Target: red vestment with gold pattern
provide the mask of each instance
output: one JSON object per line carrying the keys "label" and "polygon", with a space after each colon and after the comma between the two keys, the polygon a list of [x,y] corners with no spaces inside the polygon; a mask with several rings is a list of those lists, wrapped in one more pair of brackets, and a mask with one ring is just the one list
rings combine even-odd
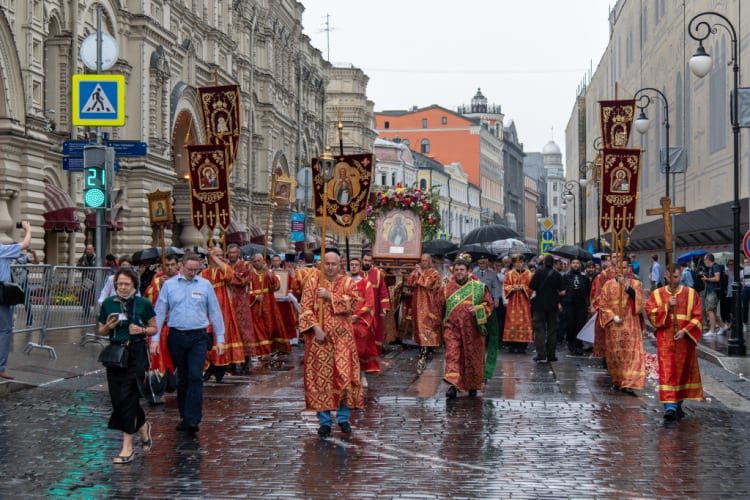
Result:
{"label": "red vestment with gold pattern", "polygon": [[[482,284],[484,288],[481,303],[476,303],[471,293],[456,305],[444,319],[443,328],[443,338],[445,346],[445,368],[444,377],[445,381],[463,391],[480,389],[484,383],[485,346],[486,341],[485,336],[481,334],[477,321],[476,307],[483,307],[485,311],[485,317],[489,317],[494,307],[493,300],[486,286]],[[437,305],[441,315],[447,314],[446,308],[450,297],[470,281],[482,282],[471,277],[462,286],[453,277],[443,288],[438,300]]]}
{"label": "red vestment with gold pattern", "polygon": [[[201,272],[201,276],[211,282],[222,312],[225,327],[224,344],[224,352],[219,356],[214,345],[208,353],[207,358],[214,366],[225,366],[233,363],[240,364],[245,361],[243,344],[237,324],[236,317],[229,294],[228,287],[233,275],[233,269],[224,262],[221,267],[210,266]],[[209,332],[213,332],[213,327],[209,325]]]}
{"label": "red vestment with gold pattern", "polygon": [[[674,294],[677,299],[677,306],[669,307],[669,299],[673,295],[668,287],[657,288],[650,296],[645,307],[649,320],[656,328],[659,375],[659,397],[661,403],[677,403],[686,399],[702,400],[703,394],[696,347],[702,337],[702,311],[700,298],[695,290],[681,285]],[[677,331],[685,329],[687,333],[679,340],[673,339]]]}
{"label": "red vestment with gold pattern", "polygon": [[[276,300],[280,314],[283,319],[282,325],[283,329],[283,336],[289,340],[297,338],[297,312],[292,302],[288,300]],[[296,287],[296,281],[289,273],[287,276],[287,290],[290,294]]]}
{"label": "red vestment with gold pattern", "polygon": [[[600,306],[601,292],[605,283],[611,279],[615,278],[615,268],[609,267],[598,274],[593,280],[590,293],[590,303],[592,308],[598,313]],[[595,335],[592,356],[597,357],[605,357],[606,353],[606,337],[604,329],[600,322],[596,320],[595,325]]]}
{"label": "red vestment with gold pattern", "polygon": [[[606,358],[607,368],[614,385],[622,388],[641,389],[645,386],[645,356],[640,315],[643,310],[643,297],[641,283],[637,280],[628,277],[626,284],[633,289],[635,297],[633,300],[615,278],[606,282],[601,292],[600,305],[598,320],[604,328],[607,339],[606,344]],[[614,317],[618,315],[622,322],[615,324]]]}
{"label": "red vestment with gold pattern", "polygon": [[380,368],[377,350],[375,343],[373,324],[374,296],[374,290],[370,282],[365,278],[360,275],[358,280],[353,279],[356,283],[358,298],[353,315],[357,317],[355,322],[353,318],[353,332],[355,339],[361,370],[367,373],[380,373]]}
{"label": "red vestment with gold pattern", "polygon": [[[168,371],[174,372],[174,366],[170,356],[167,344],[167,340],[169,333],[169,328],[165,319],[159,340],[159,350],[158,354],[150,354],[150,362],[152,369],[164,374]],[[155,308],[159,293],[163,284],[168,278],[164,273],[160,271],[154,277],[145,292],[145,297],[149,299]],[[148,341],[151,342],[151,337]]]}
{"label": "red vestment with gold pattern", "polygon": [[[279,278],[271,271],[258,272],[254,267],[251,271],[248,293],[251,297],[252,307],[251,307],[255,338],[251,344],[251,351],[253,356],[266,356],[276,352],[288,353],[292,350],[289,340],[285,335],[284,323],[274,293],[280,286]],[[257,299],[262,296],[262,300]]]}
{"label": "red vestment with gold pattern", "polygon": [[437,270],[430,268],[420,272],[414,271],[407,277],[406,282],[412,291],[411,303],[413,326],[414,341],[421,346],[438,347],[442,342],[442,321],[441,312],[438,306],[442,292],[443,281]]}
{"label": "red vestment with gold pattern", "polygon": [[229,283],[228,288],[233,308],[235,312],[237,325],[243,345],[243,350],[246,357],[252,355],[251,345],[254,337],[254,328],[251,310],[251,299],[247,292],[247,287],[250,280],[251,266],[245,261],[239,260],[234,263],[229,263],[233,270],[233,276]]}
{"label": "red vestment with gold pattern", "polygon": [[382,354],[382,346],[384,338],[385,326],[384,312],[391,310],[389,292],[388,288],[385,282],[385,273],[373,265],[368,271],[362,271],[362,273],[369,280],[373,287],[375,296],[374,325],[374,329],[377,349],[379,355]]}
{"label": "red vestment with gold pattern", "polygon": [[[350,408],[364,408],[364,397],[360,379],[360,366],[353,332],[351,316],[356,307],[358,296],[355,283],[347,276],[339,275],[331,282],[317,274],[313,274],[307,282],[303,292],[302,309],[300,316],[300,330],[305,335],[304,372],[304,381],[306,409],[316,411],[337,410],[342,402]],[[320,343],[314,340],[313,326],[320,326],[326,334],[325,340]],[[318,299],[318,290],[321,286],[332,293],[331,301]],[[318,322],[322,310],[322,325]]]}
{"label": "red vestment with gold pattern", "polygon": [[[528,270],[517,271],[513,269],[505,272],[504,283],[504,293],[507,300],[504,328],[502,340],[506,342],[519,342],[528,343],[534,340],[532,327],[530,299],[532,292],[529,286],[532,278],[532,273]],[[521,286],[519,290],[514,290],[514,286]]]}

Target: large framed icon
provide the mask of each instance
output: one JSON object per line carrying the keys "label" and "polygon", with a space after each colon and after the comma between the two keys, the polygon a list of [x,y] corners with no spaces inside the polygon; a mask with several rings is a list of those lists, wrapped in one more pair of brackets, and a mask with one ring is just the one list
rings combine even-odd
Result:
{"label": "large framed icon", "polygon": [[421,222],[417,214],[409,210],[392,210],[387,212],[383,212],[378,215],[375,222],[375,240],[372,251],[374,259],[419,259],[421,255]]}

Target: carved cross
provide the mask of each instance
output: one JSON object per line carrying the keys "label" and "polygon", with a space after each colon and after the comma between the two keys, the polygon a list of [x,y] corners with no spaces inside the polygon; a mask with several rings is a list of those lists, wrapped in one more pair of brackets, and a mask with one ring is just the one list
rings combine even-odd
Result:
{"label": "carved cross", "polygon": [[672,243],[673,237],[671,221],[671,216],[675,214],[685,213],[686,211],[685,207],[672,207],[670,197],[662,197],[660,200],[661,208],[654,208],[646,210],[647,215],[662,215],[663,221],[664,239],[666,258],[666,265],[669,266],[672,261]]}

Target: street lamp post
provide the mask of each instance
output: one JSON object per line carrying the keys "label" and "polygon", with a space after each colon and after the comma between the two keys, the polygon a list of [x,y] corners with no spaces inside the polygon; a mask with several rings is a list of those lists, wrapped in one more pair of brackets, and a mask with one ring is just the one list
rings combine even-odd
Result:
{"label": "street lamp post", "polygon": [[[739,66],[738,53],[738,42],[736,30],[727,17],[716,12],[708,11],[698,14],[691,19],[688,25],[688,35],[699,43],[696,53],[690,58],[689,65],[692,73],[701,79],[711,71],[712,61],[711,57],[705,50],[703,42],[720,27],[727,31],[731,39],[731,50],[733,78],[733,92],[731,98],[731,115],[730,119],[733,132],[733,200],[732,208],[733,216],[733,236],[734,276],[732,304],[732,331],[728,344],[728,355],[745,355],[746,351],[740,319],[740,243],[741,239],[740,226],[739,179],[739,135],[740,129],[738,111]],[[715,17],[720,20],[714,24],[700,18]]]}
{"label": "street lamp post", "polygon": [[[598,175],[596,173],[596,166],[594,162],[590,161],[584,161],[579,168],[579,173],[584,172],[580,180],[585,184],[592,180],[597,190],[596,197],[597,205],[595,226],[596,224],[597,242],[597,252],[601,252],[601,230],[599,220],[601,209],[601,205],[600,180]],[[585,175],[589,173],[591,175]]]}
{"label": "street lamp post", "polygon": [[[573,243],[575,246],[577,237],[576,232],[576,208],[575,195],[572,189],[577,188],[579,199],[579,204],[578,211],[582,212],[581,206],[582,204],[582,193],[588,181],[588,179],[583,178],[578,181],[574,180],[567,181],[564,185],[564,189],[563,196],[568,202],[572,202],[573,206]],[[584,231],[583,220],[580,224],[581,228],[581,234],[579,235],[581,244],[583,247],[584,235]]]}

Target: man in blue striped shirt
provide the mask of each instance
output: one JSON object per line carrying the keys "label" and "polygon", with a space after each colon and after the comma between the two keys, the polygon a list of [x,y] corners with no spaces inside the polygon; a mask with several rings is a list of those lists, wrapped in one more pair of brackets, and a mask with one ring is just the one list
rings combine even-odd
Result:
{"label": "man in blue striped shirt", "polygon": [[178,404],[181,420],[176,429],[195,435],[199,430],[199,425],[202,418],[203,382],[203,369],[207,352],[212,342],[211,334],[206,333],[209,323],[213,326],[217,353],[221,355],[224,349],[224,325],[221,309],[211,283],[197,274],[202,268],[202,259],[197,254],[189,253],[183,257],[180,274],[166,281],[162,286],[155,309],[157,316],[157,334],[153,337],[150,348],[152,354],[158,354],[160,333],[166,317],[169,330],[167,345],[177,373],[178,385]]}

